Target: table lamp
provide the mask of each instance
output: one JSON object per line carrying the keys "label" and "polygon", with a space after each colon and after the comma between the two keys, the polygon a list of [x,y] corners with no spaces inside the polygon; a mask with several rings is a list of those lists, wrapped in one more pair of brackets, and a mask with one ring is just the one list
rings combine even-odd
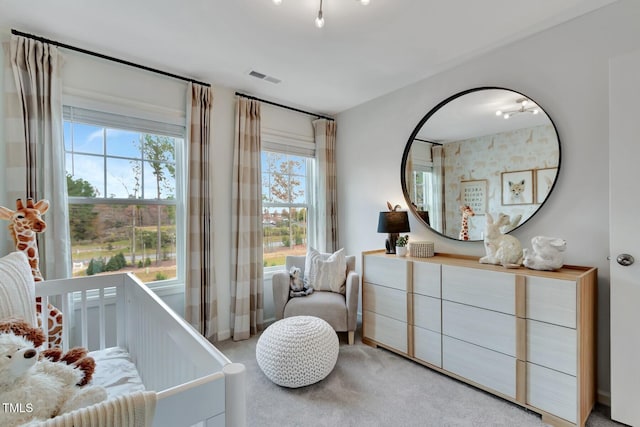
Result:
{"label": "table lamp", "polygon": [[377,231],[380,233],[389,233],[385,243],[386,251],[387,254],[395,254],[396,241],[401,233],[410,231],[410,228],[407,211],[389,211],[387,212],[380,212],[379,215],[378,227]]}

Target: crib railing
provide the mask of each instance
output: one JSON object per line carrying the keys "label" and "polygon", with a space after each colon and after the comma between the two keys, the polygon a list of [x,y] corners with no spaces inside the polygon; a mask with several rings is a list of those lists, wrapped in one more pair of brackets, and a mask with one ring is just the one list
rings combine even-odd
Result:
{"label": "crib railing", "polygon": [[[44,307],[48,302],[61,308],[63,315],[63,349],[78,345],[94,350],[117,346],[126,349],[135,364],[147,390],[156,390],[158,399],[154,424],[160,426],[188,426],[203,422],[208,425],[242,426],[246,424],[244,378],[245,366],[233,363],[171,309],[152,291],[131,274],[114,274],[68,279],[52,280],[36,284],[36,294],[42,297]],[[48,321],[43,319],[46,334]]]}
{"label": "crib railing", "polygon": [[[42,297],[43,307],[50,303],[60,308],[63,314],[63,324],[62,337],[64,351],[74,346],[86,347],[91,351],[100,350],[117,345],[126,348],[125,287],[126,274],[115,274],[110,275],[83,277],[67,279],[50,280],[36,283],[36,295]],[[42,313],[44,333],[48,337],[49,327],[49,312]]]}

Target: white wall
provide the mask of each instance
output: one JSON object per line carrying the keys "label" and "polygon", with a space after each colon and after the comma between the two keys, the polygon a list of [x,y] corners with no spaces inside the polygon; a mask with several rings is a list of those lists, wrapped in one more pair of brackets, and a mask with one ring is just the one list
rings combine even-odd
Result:
{"label": "white wall", "polygon": [[[598,343],[598,390],[606,401],[610,387],[609,339],[608,178],[608,58],[640,47],[640,1],[623,0],[610,6],[472,60],[458,67],[341,113],[338,117],[338,161],[340,237],[349,254],[383,247],[385,236],[376,233],[377,213],[386,209],[386,200],[406,206],[400,184],[400,166],[403,150],[409,136],[420,119],[442,100],[462,90],[483,86],[499,86],[515,90],[532,97],[544,108],[558,128],[562,153],[561,168],[556,188],[538,214],[514,234],[527,248],[532,237],[538,235],[561,236],[567,240],[566,264],[596,266],[599,270]],[[459,242],[439,237],[412,218],[410,239],[434,241],[436,251],[482,256],[484,251],[482,242]]]}

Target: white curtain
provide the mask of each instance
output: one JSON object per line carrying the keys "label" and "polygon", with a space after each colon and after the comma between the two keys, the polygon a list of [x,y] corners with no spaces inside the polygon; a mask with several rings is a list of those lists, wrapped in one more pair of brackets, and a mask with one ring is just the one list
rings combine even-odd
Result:
{"label": "white curtain", "polygon": [[[16,98],[10,98],[8,102],[17,102],[20,107],[22,121],[20,138],[23,144],[26,163],[24,172],[26,176],[26,188],[22,197],[30,197],[35,200],[48,199],[51,205],[45,216],[47,230],[39,236],[40,268],[45,279],[70,278],[71,268],[68,214],[62,121],[61,81],[60,72],[62,57],[55,46],[19,36],[13,35],[10,44],[10,58],[16,90]],[[9,108],[9,112],[16,110]]]}
{"label": "white curtain", "polygon": [[444,151],[442,146],[434,145],[431,149],[432,153],[433,167],[433,187],[434,191],[433,196],[433,211],[430,215],[431,226],[436,230],[440,230],[444,235],[445,231],[445,218],[444,211],[445,207],[444,198]]}
{"label": "white curtain", "polygon": [[315,219],[314,223],[315,233],[314,245],[320,252],[333,252],[337,250],[339,245],[338,238],[337,185],[336,160],[336,124],[334,120],[320,119],[313,121],[316,150],[316,168],[317,178],[315,196]]}

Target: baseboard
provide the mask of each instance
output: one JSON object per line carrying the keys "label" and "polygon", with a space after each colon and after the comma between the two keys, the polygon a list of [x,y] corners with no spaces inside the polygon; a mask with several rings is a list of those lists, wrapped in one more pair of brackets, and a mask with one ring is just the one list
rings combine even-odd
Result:
{"label": "baseboard", "polygon": [[607,391],[597,390],[597,403],[610,407],[611,405],[611,397],[610,392]]}

